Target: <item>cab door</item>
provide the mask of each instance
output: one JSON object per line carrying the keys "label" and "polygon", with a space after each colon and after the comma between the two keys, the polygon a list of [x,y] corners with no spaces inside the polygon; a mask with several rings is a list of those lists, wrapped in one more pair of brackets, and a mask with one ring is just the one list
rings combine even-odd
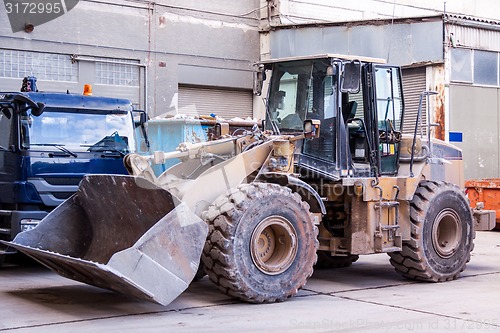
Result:
{"label": "cab door", "polygon": [[[18,144],[16,128],[17,122],[17,116],[15,108],[6,103],[2,106],[0,101],[0,211],[2,208],[2,203],[12,203],[17,200],[15,190],[15,183],[21,179],[21,174],[20,165],[22,165],[21,157],[18,153]],[[2,216],[0,216],[0,223],[2,219]]]}
{"label": "cab door", "polygon": [[375,142],[377,142],[379,159],[379,174],[384,175],[393,175],[397,174],[399,166],[399,148],[401,140],[401,133],[404,108],[401,74],[400,68],[393,66],[375,65],[372,72],[374,80],[374,104],[375,110],[374,114],[378,131],[375,138]]}

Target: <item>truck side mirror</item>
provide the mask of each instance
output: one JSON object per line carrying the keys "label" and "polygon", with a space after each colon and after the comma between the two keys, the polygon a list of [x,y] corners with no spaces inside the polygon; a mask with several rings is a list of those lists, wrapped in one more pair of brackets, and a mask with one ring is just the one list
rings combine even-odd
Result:
{"label": "truck side mirror", "polygon": [[147,114],[145,112],[141,112],[143,113],[140,113],[140,118],[139,120],[141,125],[146,123],[147,121]]}
{"label": "truck side mirror", "polygon": [[134,113],[138,113],[139,115],[139,119],[136,119],[134,116],[134,121],[135,127],[138,127],[146,123],[148,119],[147,119],[148,117],[145,111],[141,110],[133,110]]}
{"label": "truck side mirror", "polygon": [[343,67],[343,71],[341,81],[341,92],[346,93],[357,93],[360,91],[361,71],[361,62],[356,60],[349,62],[345,63]]}
{"label": "truck side mirror", "polygon": [[31,114],[36,117],[40,116],[43,112],[45,107],[45,104],[40,102],[36,102],[31,99],[27,96],[19,94],[17,94],[13,96],[13,100],[23,104],[25,105],[16,112],[20,113],[24,112],[31,108]]}
{"label": "truck side mirror", "polygon": [[321,122],[320,120],[312,119],[308,119],[304,121],[303,126],[304,137],[307,138],[319,138],[320,134],[320,126]]}
{"label": "truck side mirror", "polygon": [[40,102],[37,102],[37,107],[33,107],[31,110],[31,114],[34,116],[38,117],[43,113],[45,106],[45,104]]}
{"label": "truck side mirror", "polygon": [[139,113],[139,117],[138,121],[134,116],[134,124],[136,128],[140,127],[144,141],[145,142],[141,142],[140,147],[141,151],[148,151],[150,147],[150,143],[148,137],[145,125],[147,123],[148,117],[147,113],[143,110],[133,110],[133,113]]}

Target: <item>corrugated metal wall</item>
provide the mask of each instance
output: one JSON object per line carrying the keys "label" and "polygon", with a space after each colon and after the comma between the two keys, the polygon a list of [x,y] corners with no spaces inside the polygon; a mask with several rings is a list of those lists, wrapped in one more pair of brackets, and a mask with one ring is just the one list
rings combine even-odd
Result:
{"label": "corrugated metal wall", "polygon": [[496,30],[480,29],[475,27],[467,26],[462,26],[451,24],[447,24],[446,29],[448,34],[453,34],[454,45],[458,47],[466,47],[476,49],[488,50],[493,51],[500,51],[500,31]]}
{"label": "corrugated metal wall", "polygon": [[[413,133],[414,131],[417,118],[420,96],[422,92],[426,90],[426,67],[419,67],[415,68],[403,69],[402,74],[403,91],[405,102],[405,117],[403,125],[403,133]],[[422,118],[425,131],[426,118],[425,105],[424,103],[422,113]]]}

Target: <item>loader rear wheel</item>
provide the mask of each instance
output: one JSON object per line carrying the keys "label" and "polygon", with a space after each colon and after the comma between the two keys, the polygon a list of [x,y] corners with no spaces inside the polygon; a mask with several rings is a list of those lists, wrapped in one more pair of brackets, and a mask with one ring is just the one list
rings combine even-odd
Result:
{"label": "loader rear wheel", "polygon": [[318,230],[309,211],[309,205],[302,201],[300,195],[292,193],[290,189],[274,184],[254,183],[242,185],[217,200],[204,215],[209,225],[209,234],[204,249],[202,257],[206,273],[221,291],[233,297],[252,303],[267,303],[285,300],[296,294],[312,274],[318,246],[317,234]]}
{"label": "loader rear wheel", "polygon": [[400,274],[408,278],[432,282],[439,282],[453,280],[463,271],[470,258],[470,253],[473,248],[473,241],[474,235],[472,214],[467,200],[458,187],[444,182],[422,181],[419,185],[410,206],[411,234],[411,240],[404,242],[402,251],[389,254],[391,258],[390,262]]}
{"label": "loader rear wheel", "polygon": [[352,266],[351,265],[359,259],[358,255],[337,256],[333,256],[327,251],[317,251],[318,259],[315,268],[320,269],[339,268]]}

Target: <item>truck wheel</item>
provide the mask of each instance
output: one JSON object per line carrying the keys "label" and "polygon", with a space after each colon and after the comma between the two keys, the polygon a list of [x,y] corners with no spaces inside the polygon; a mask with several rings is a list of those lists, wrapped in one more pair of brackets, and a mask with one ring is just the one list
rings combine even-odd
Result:
{"label": "truck wheel", "polygon": [[337,256],[333,256],[327,251],[317,251],[318,259],[315,268],[320,269],[339,268],[352,266],[351,265],[359,259],[358,255]]}
{"label": "truck wheel", "polygon": [[465,269],[466,264],[469,260],[473,245],[474,234],[472,213],[467,200],[459,188],[449,183],[429,181],[421,181],[412,201],[410,209],[411,233],[411,240],[404,242],[402,251],[389,254],[391,263],[399,273],[408,278],[432,282],[439,282],[453,280]]}
{"label": "truck wheel", "polygon": [[275,184],[255,183],[242,185],[220,198],[203,214],[209,225],[209,234],[204,249],[202,257],[206,273],[222,292],[238,299],[253,303],[268,303],[285,300],[297,293],[311,275],[317,258],[316,251],[319,245],[317,238],[318,230],[309,211],[309,205],[301,200],[300,196],[289,189]]}

